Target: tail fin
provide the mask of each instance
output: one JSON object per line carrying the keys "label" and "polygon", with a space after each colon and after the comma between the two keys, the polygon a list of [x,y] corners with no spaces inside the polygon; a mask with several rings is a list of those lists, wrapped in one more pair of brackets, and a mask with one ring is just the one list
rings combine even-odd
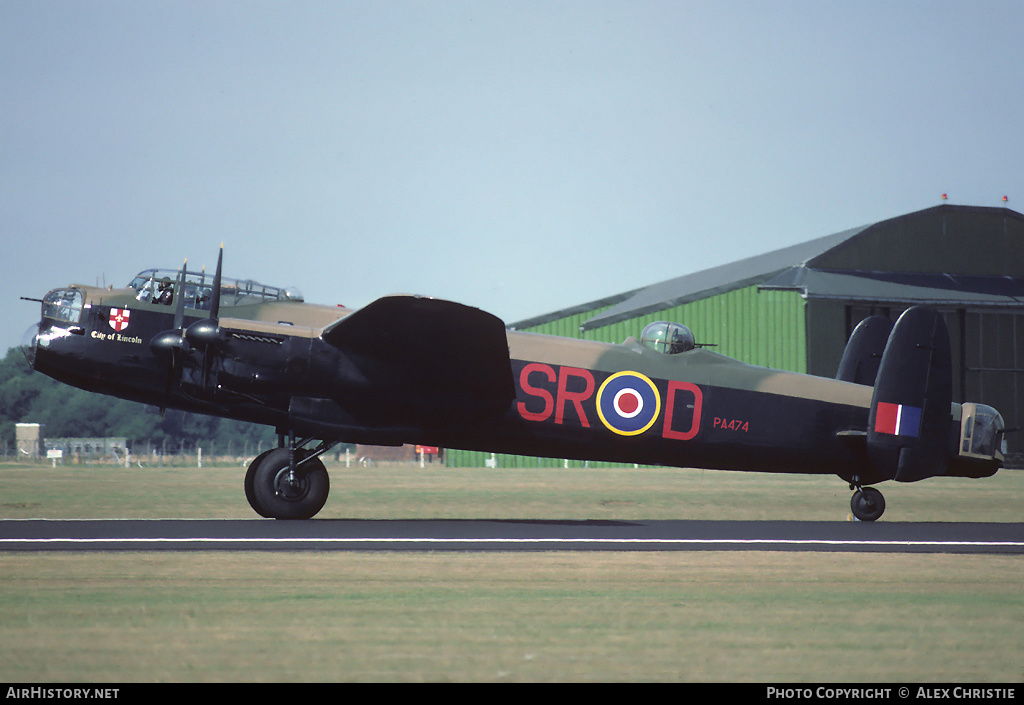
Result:
{"label": "tail fin", "polygon": [[887,478],[903,482],[909,482],[944,474],[950,445],[952,388],[952,370],[949,335],[943,317],[936,311],[926,307],[916,306],[905,311],[893,328],[884,349],[876,377],[869,418],[867,441],[869,458],[876,469]]}
{"label": "tail fin", "polygon": [[885,316],[871,316],[861,321],[854,330],[844,350],[835,379],[869,386],[874,386],[881,359],[894,324]]}

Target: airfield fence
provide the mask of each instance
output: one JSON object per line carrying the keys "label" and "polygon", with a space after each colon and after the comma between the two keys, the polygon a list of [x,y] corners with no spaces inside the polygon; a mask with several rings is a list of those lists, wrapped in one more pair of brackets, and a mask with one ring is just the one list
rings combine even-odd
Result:
{"label": "airfield fence", "polygon": [[[213,439],[204,441],[128,441],[125,447],[104,447],[100,445],[84,445],[80,448],[66,449],[59,458],[44,454],[27,454],[10,441],[0,444],[0,463],[27,465],[106,465],[126,467],[194,467],[236,465],[245,467],[258,455],[271,447],[261,442],[219,442]],[[622,464],[575,461],[565,461],[557,459],[531,458],[533,462],[522,467],[616,467]],[[339,447],[325,456],[325,460],[332,459],[336,462],[348,462],[369,467],[388,462],[358,455]],[[1024,453],[1006,455],[1004,468],[1010,470],[1024,470]],[[511,456],[493,462],[486,467],[518,467],[517,458]],[[447,457],[435,457],[429,459],[431,465],[438,463],[447,466]],[[417,464],[418,460],[414,457],[399,463]],[[457,462],[453,467],[461,467]]]}
{"label": "airfield fence", "polygon": [[148,467],[201,467],[205,465],[247,465],[255,456],[270,448],[261,443],[218,442],[211,439],[192,441],[168,441],[130,440],[126,443],[113,446],[100,443],[77,443],[55,448],[48,448],[46,453],[28,454],[9,441],[3,444],[2,462],[24,464],[55,465],[100,465]]}
{"label": "airfield fence", "polygon": [[[0,463],[47,466],[90,465],[105,465],[127,467],[179,467],[248,466],[255,457],[277,445],[257,442],[218,441],[214,439],[190,441],[182,440],[128,440],[121,438],[115,443],[98,442],[109,439],[47,439],[45,452],[27,453],[10,441],[3,443]],[[390,461],[360,455],[355,446],[340,444],[325,455],[322,460],[371,467],[380,464],[386,465]],[[412,455],[406,459],[392,462],[422,464],[420,456]],[[431,465],[441,462],[438,456],[426,456]]]}

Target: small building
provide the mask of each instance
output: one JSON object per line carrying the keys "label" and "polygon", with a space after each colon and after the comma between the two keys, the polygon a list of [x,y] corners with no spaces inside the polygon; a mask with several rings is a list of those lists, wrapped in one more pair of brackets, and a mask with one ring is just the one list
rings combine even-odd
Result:
{"label": "small building", "polygon": [[27,458],[36,459],[42,456],[44,452],[43,439],[43,433],[44,425],[36,423],[15,423],[16,437],[16,445],[19,458]]}
{"label": "small building", "polygon": [[[833,378],[846,342],[855,325],[869,315],[884,315],[893,320],[916,303],[931,305],[942,313],[951,335],[954,401],[974,401],[992,405],[1002,413],[1009,429],[1020,425],[1024,410],[1024,216],[1007,208],[961,206],[944,204],[649,285],[511,324],[514,329],[617,343],[640,332],[650,322],[667,319],[688,325],[699,343],[716,344],[716,351],[747,363]],[[449,463],[483,467],[490,454],[449,450]],[[562,461],[506,457],[498,465],[560,465]],[[1007,439],[1009,453],[1024,453],[1022,434],[1010,434]]]}

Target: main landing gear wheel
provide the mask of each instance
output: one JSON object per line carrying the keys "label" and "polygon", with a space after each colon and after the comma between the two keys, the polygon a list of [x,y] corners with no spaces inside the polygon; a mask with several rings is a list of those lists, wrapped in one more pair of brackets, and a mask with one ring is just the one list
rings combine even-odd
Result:
{"label": "main landing gear wheel", "polygon": [[869,487],[858,488],[851,498],[851,509],[854,516],[861,521],[875,521],[882,515],[885,509],[885,501],[881,492],[875,488]]}
{"label": "main landing gear wheel", "polygon": [[261,509],[256,500],[254,486],[254,478],[256,469],[262,462],[274,449],[260,453],[249,465],[244,480],[245,496],[250,505],[257,513],[266,518],[272,518]]}
{"label": "main landing gear wheel", "polygon": [[326,502],[329,492],[329,478],[325,467],[318,457],[298,464],[308,453],[295,449],[296,467],[293,474],[290,468],[288,448],[278,448],[260,455],[252,462],[246,474],[245,483],[246,496],[254,510],[263,517],[282,519],[307,519],[317,514]]}

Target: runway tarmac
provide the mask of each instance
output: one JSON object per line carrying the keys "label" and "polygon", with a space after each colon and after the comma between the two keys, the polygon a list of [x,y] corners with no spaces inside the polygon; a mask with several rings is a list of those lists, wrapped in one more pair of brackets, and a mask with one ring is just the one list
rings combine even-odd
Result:
{"label": "runway tarmac", "polygon": [[1024,523],[891,523],[771,521],[686,521],[438,520],[322,520],[294,521],[218,519],[88,520],[0,519],[0,551],[166,551],[170,550],[279,551],[690,551],[747,551],[973,553],[1024,554]]}

